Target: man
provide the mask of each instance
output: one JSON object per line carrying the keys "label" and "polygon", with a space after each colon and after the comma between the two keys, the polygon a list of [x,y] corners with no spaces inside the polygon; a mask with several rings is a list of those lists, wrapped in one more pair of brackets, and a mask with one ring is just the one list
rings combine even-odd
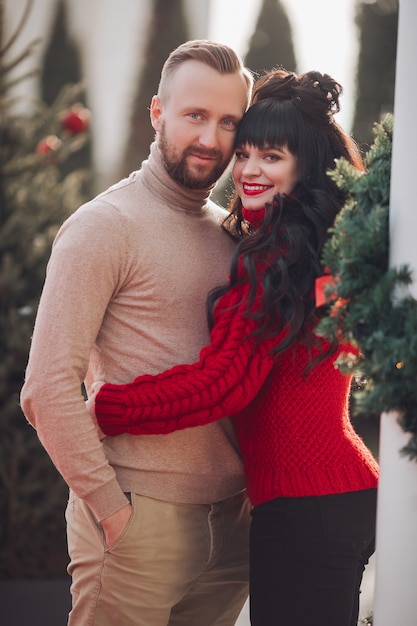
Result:
{"label": "man", "polygon": [[158,93],[151,102],[151,120],[157,138],[140,170],[77,210],[63,225],[55,240],[35,326],[29,362],[21,398],[23,410],[71,491],[66,514],[73,604],[69,626],[226,626],[234,624],[247,596],[248,509],[241,463],[229,420],[164,436],[135,437],[127,435],[101,440],[94,420],[88,414],[79,388],[83,380],[88,388],[95,379],[124,384],[142,372],[154,374],[177,363],[193,362],[209,339],[205,315],[205,302],[208,291],[226,280],[234,243],[220,225],[226,213],[209,200],[210,190],[231,159],[236,127],[249,103],[252,78],[232,49],[209,41],[189,41],[171,53],[163,68]]}

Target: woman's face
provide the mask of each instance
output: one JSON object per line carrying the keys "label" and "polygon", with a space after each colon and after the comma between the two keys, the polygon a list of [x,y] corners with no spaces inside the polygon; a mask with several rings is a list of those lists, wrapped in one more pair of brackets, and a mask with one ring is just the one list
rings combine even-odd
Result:
{"label": "woman's face", "polygon": [[290,194],[298,180],[298,169],[297,158],[285,148],[258,148],[247,144],[235,150],[235,158],[232,175],[235,187],[244,207],[250,210],[260,210],[268,203],[272,202],[275,194]]}

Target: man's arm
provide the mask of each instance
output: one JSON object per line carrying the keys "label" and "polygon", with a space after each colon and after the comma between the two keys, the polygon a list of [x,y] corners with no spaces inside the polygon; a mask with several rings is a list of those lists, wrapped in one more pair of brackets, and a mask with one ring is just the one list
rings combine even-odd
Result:
{"label": "man's arm", "polygon": [[28,420],[36,429],[40,439],[56,467],[72,490],[87,502],[98,520],[107,518],[127,505],[127,500],[116,480],[115,472],[107,461],[95,422],[88,414],[81,392],[81,384],[86,375],[91,350],[98,335],[106,308],[114,290],[117,278],[117,258],[111,255],[113,248],[105,244],[111,228],[100,216],[100,223],[94,216],[74,215],[63,226],[54,244],[37,316],[24,386],[21,395],[22,408]]}

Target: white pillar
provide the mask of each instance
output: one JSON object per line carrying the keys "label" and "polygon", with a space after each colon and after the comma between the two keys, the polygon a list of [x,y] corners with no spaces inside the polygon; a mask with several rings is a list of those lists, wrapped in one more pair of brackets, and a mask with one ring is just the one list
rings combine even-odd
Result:
{"label": "white pillar", "polygon": [[408,438],[397,422],[397,417],[394,413],[382,414],[380,445],[381,474],[378,498],[378,512],[375,587],[374,626],[416,626],[417,622],[417,463],[399,456],[399,451],[406,443]]}
{"label": "white pillar", "polygon": [[132,105],[136,90],[139,74],[142,68],[143,53],[151,12],[152,4],[149,0],[121,2],[117,0],[72,0],[68,4],[70,11],[70,22],[74,36],[79,38],[83,49],[84,71],[87,88],[87,102],[92,114],[92,155],[96,180],[96,191],[100,191],[120,178],[121,159],[128,137],[129,123]]}
{"label": "white pillar", "polygon": [[[378,505],[374,626],[416,626],[417,622],[417,462],[403,457],[399,452],[409,439],[400,427],[395,412],[381,416],[380,452],[381,476],[379,490]],[[395,267],[406,263],[417,273],[417,211],[415,187],[416,168],[417,122],[415,115],[415,105],[417,97],[417,86],[414,78],[417,53],[417,0],[400,0],[394,112],[394,132],[392,162],[390,211],[390,264]],[[411,290],[413,297],[417,298],[417,284],[415,278]]]}
{"label": "white pillar", "polygon": [[[42,67],[44,57],[48,44],[58,5],[57,0],[44,0],[40,2],[34,2],[19,34],[13,45],[5,56],[8,62],[15,59],[35,40],[38,40],[30,55],[15,67],[7,77],[11,80],[17,78]],[[40,89],[40,74],[35,74],[19,82],[12,88],[10,94],[15,100],[14,113],[32,113],[37,100],[41,96]],[[3,0],[4,10],[4,44],[8,43],[13,35],[25,12],[27,0]]]}

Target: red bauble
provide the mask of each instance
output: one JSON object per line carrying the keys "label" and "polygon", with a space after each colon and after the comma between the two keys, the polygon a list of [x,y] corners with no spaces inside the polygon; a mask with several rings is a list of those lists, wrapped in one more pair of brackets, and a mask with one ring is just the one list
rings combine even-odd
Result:
{"label": "red bauble", "polygon": [[36,147],[36,153],[41,155],[43,154],[47,154],[52,152],[56,152],[61,146],[63,142],[55,135],[49,135],[39,142]]}
{"label": "red bauble", "polygon": [[62,124],[63,128],[72,134],[78,134],[84,132],[88,129],[90,123],[91,115],[90,111],[81,104],[75,104],[63,115],[62,120]]}

